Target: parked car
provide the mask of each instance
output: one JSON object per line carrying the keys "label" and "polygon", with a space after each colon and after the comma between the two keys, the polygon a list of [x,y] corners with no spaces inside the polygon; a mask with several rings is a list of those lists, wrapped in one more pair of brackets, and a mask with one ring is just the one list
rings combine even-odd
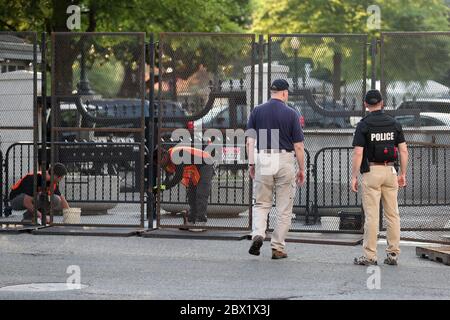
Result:
{"label": "parked car", "polygon": [[[66,127],[84,127],[107,128],[136,128],[140,126],[141,108],[141,100],[137,99],[104,99],[87,101],[78,106],[73,102],[63,102],[60,104],[61,116],[61,126]],[[162,106],[163,117],[162,128],[179,128],[188,127],[193,125],[181,119],[186,118],[186,113],[180,103],[171,101],[163,101]],[[128,142],[134,142],[133,135],[128,133],[117,133],[111,134],[103,132],[95,132],[95,134],[88,137],[79,132],[61,131],[61,140],[68,141],[80,140],[80,134],[87,140],[106,141],[107,137],[112,135]],[[149,106],[149,100],[144,100],[144,114],[146,127],[148,126],[150,113]],[[155,102],[154,117],[154,124],[157,126],[159,107],[159,102]],[[47,121],[48,133],[50,133],[50,108],[48,108]],[[162,135],[170,138],[170,130]],[[50,98],[46,100],[50,103]],[[48,134],[49,139],[51,134]]]}
{"label": "parked car", "polygon": [[[298,111],[301,116],[302,126],[307,129],[314,128],[351,128],[350,117],[344,117],[336,116],[334,117],[324,116],[313,109],[313,107],[306,102],[299,102],[288,102],[288,105]],[[330,102],[326,102],[322,107],[326,110],[332,111],[336,111],[340,110],[345,111],[344,106]]]}
{"label": "parked car", "polygon": [[414,109],[418,109],[422,112],[427,112],[450,113],[450,98],[448,99],[442,98],[444,99],[425,99],[407,100],[403,101],[396,106],[396,110]]}
{"label": "parked car", "polygon": [[[450,113],[425,112],[421,112],[420,115],[420,123],[419,123],[421,127],[440,126],[450,127]],[[414,115],[398,115],[400,116],[395,116],[396,120],[400,123],[405,127],[416,126]]]}
{"label": "parked car", "polygon": [[[245,129],[248,120],[249,114],[247,114],[247,106],[243,105],[237,106],[236,110],[235,119],[233,119],[230,113],[230,109],[228,105],[222,105],[218,107],[214,107],[202,118],[194,121],[194,128],[199,129],[201,125],[202,129],[214,128],[215,129]],[[287,105],[299,112],[300,117],[300,121],[303,128],[304,124],[304,118],[298,109],[294,107],[290,104]]]}
{"label": "parked car", "polygon": [[203,118],[194,121],[194,128],[198,129],[200,126],[204,129],[214,128],[215,129],[230,129],[228,128],[236,129],[238,128],[245,129],[247,122],[248,118],[247,111],[247,106],[243,105],[237,106],[235,115],[233,116],[231,115],[229,105],[219,105],[221,106],[213,107]]}

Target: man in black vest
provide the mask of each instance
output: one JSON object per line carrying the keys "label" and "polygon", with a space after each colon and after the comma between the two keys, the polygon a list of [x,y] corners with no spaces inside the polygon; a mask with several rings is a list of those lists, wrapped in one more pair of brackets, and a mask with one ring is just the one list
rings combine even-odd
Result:
{"label": "man in black vest", "polygon": [[[358,192],[358,176],[360,171],[362,175],[362,200],[365,216],[363,249],[364,255],[353,260],[356,265],[377,265],[377,241],[379,221],[379,212],[380,198],[383,203],[384,214],[387,224],[387,257],[383,262],[390,265],[397,265],[397,261],[400,250],[399,246],[400,238],[400,219],[397,199],[398,188],[406,186],[406,173],[408,158],[408,151],[401,125],[392,117],[384,113],[382,96],[378,90],[369,90],[366,95],[364,104],[370,113],[358,123],[353,140],[352,178],[351,187],[354,192]],[[400,175],[398,176],[394,165],[400,156]]]}

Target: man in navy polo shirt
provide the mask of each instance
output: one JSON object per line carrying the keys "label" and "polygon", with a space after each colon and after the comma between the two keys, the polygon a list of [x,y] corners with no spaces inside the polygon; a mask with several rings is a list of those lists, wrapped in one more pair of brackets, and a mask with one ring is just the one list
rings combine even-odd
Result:
{"label": "man in navy polo shirt", "polygon": [[[289,84],[283,79],[276,79],[271,86],[271,99],[253,110],[248,121],[246,133],[250,172],[250,176],[255,182],[255,202],[253,210],[253,221],[252,244],[248,253],[259,256],[261,246],[266,235],[267,219],[272,206],[273,198],[273,190],[275,186],[277,212],[276,225],[271,238],[272,259],[279,259],[288,257],[285,248],[285,240],[288,230],[290,229],[294,195],[296,190],[295,181],[301,186],[304,182],[305,177],[304,154],[304,137],[300,123],[300,116],[295,110],[287,106]],[[300,170],[295,174],[295,162],[294,153]],[[257,155],[254,154],[255,141],[257,148]]]}

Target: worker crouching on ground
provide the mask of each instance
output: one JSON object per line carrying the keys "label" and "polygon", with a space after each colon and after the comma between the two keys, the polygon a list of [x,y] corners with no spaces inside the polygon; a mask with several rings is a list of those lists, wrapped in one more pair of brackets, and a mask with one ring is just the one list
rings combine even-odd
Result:
{"label": "worker crouching on ground", "polygon": [[[34,194],[33,190],[34,182],[34,174],[31,172],[24,176],[12,186],[10,194],[10,203],[13,210],[26,210],[23,215],[22,223],[27,224],[31,224],[33,220],[35,207],[34,204]],[[58,211],[69,208],[69,205],[65,198],[61,193],[58,185],[59,183],[67,173],[66,167],[60,163],[55,163],[53,169],[54,176],[53,183],[53,195],[51,199],[53,210]],[[42,216],[41,211],[48,206],[46,197],[41,197],[42,191],[42,172],[38,172],[37,177],[38,195],[37,210],[38,224]],[[51,178],[51,171],[49,168],[45,173],[46,189],[44,194],[50,196],[51,192],[50,188]],[[49,223],[49,215],[45,223]]]}
{"label": "worker crouching on ground", "polygon": [[195,232],[204,231],[203,227],[206,225],[208,200],[211,190],[212,178],[214,174],[214,170],[212,158],[210,154],[202,150],[186,146],[172,147],[168,151],[163,149],[161,153],[161,168],[166,172],[166,179],[162,184],[166,191],[179,183],[186,187],[189,207],[184,223],[184,227],[179,229],[194,231]]}

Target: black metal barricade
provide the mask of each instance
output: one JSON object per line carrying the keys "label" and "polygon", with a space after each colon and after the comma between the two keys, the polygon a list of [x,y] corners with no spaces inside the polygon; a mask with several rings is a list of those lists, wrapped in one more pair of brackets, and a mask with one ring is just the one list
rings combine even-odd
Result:
{"label": "black metal barricade", "polygon": [[[40,114],[37,105],[37,98],[38,90],[40,90],[38,81],[42,83],[41,73],[38,72],[43,64],[45,45],[39,44],[37,32],[8,32],[2,31],[0,34],[0,46],[1,76],[0,125],[0,147],[7,161],[9,147],[17,141],[23,140],[34,141],[34,162],[30,169],[34,176],[34,185],[37,186],[37,178],[36,173],[38,169],[37,159],[38,125],[38,118]],[[10,216],[11,213],[10,206],[4,202],[3,211],[4,218],[0,221],[3,224],[15,223],[20,222]],[[5,201],[6,196],[9,192],[9,185],[3,183],[2,201]],[[36,223],[36,219],[33,219],[32,223]],[[36,212],[34,212],[34,217],[37,217]],[[5,174],[5,180],[9,178]],[[37,199],[35,194],[34,201]]]}
{"label": "black metal barricade", "polygon": [[[78,157],[85,151],[91,165],[87,169],[96,171],[97,178],[105,165],[111,167],[111,160],[115,157],[116,169],[133,165],[133,193],[130,199],[121,195],[117,198],[105,200],[109,202],[135,202],[139,204],[140,217],[137,219],[114,221],[113,225],[138,225],[144,228],[146,195],[145,167],[146,147],[145,127],[150,107],[149,102],[145,100],[145,33],[52,33],[52,91],[50,116],[51,148],[51,165],[57,162],[65,161],[78,163]],[[125,204],[123,208],[119,209],[134,217],[136,210]],[[95,192],[97,199],[102,189],[96,188],[95,182],[92,190],[86,190],[88,200],[90,192]],[[111,224],[107,219],[103,221],[92,219],[91,224]],[[112,181],[108,188],[121,184]],[[73,149],[74,159],[67,159]],[[82,172],[84,167],[76,166],[77,171]],[[103,143],[104,153],[98,150]],[[93,144],[76,144],[81,141]],[[101,184],[108,180],[101,177]],[[85,185],[90,185],[90,181],[84,181]],[[104,171],[110,173],[113,168]],[[54,213],[51,220],[55,222]],[[65,142],[76,142],[71,144]]]}
{"label": "black metal barricade", "polygon": [[[165,175],[160,165],[162,149],[181,143],[199,149],[214,149],[213,154],[216,170],[211,182],[211,193],[208,205],[208,222],[206,228],[229,229],[251,229],[251,197],[252,189],[245,160],[245,142],[244,131],[248,116],[254,105],[255,36],[247,34],[169,33],[161,33],[159,44],[159,59],[158,124],[159,149],[158,156],[158,185],[162,183]],[[158,210],[158,227],[173,227],[183,225],[183,220],[179,212],[188,208],[185,197],[185,186],[177,186],[170,190],[158,192],[159,205]]]}

